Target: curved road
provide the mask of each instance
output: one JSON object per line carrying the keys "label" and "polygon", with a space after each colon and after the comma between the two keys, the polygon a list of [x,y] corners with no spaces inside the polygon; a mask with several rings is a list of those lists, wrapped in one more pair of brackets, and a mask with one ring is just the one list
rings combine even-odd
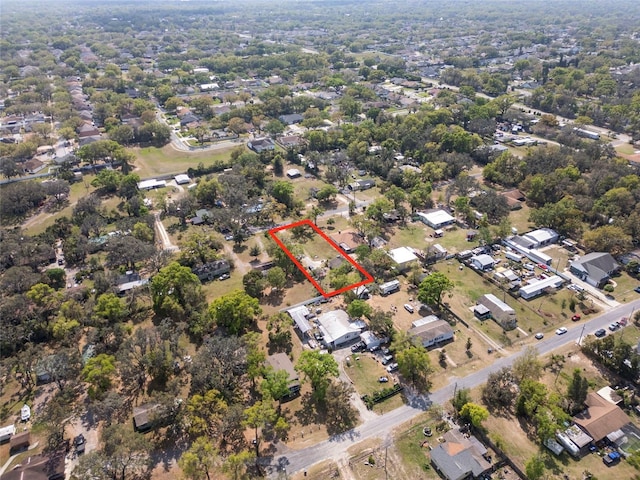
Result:
{"label": "curved road", "polygon": [[[349,447],[367,439],[378,437],[382,438],[389,434],[392,430],[422,413],[433,403],[443,405],[452,397],[455,388],[473,388],[485,383],[490,374],[512,364],[524,351],[520,351],[509,356],[498,359],[490,366],[475,372],[421,398],[416,398],[412,403],[366,421],[356,428],[345,433],[300,450],[287,450],[272,459],[270,466],[271,472],[274,476],[284,469],[289,474],[308,469],[315,464],[327,459],[341,460],[345,458]],[[545,355],[566,345],[579,342],[585,336],[600,328],[606,328],[611,323],[623,317],[629,317],[634,310],[640,309],[640,298],[629,303],[610,310],[588,321],[572,325],[564,335],[555,335],[535,344],[540,354]]]}

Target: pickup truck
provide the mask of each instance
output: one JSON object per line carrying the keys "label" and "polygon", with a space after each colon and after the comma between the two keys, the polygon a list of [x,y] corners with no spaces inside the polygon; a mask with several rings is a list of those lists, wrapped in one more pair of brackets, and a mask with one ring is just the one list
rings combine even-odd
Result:
{"label": "pickup truck", "polygon": [[611,452],[607,454],[607,455],[603,457],[603,461],[607,466],[611,466],[619,462],[621,458],[621,457],[620,453],[616,452]]}

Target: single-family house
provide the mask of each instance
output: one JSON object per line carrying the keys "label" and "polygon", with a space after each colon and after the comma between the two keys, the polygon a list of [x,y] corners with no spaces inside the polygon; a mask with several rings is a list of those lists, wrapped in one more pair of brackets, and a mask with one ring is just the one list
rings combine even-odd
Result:
{"label": "single-family house", "polygon": [[427,212],[417,212],[416,214],[421,221],[435,230],[443,228],[454,223],[456,219],[444,210],[440,209]]}
{"label": "single-family house", "polygon": [[156,404],[144,404],[133,408],[133,420],[134,428],[137,432],[144,433],[150,431],[154,427],[155,421],[155,415],[160,408],[160,405]]}
{"label": "single-family house", "polygon": [[195,216],[190,219],[191,224],[194,225],[200,225],[206,223],[212,216],[211,212],[209,210],[205,209],[199,209],[195,212]]}
{"label": "single-family house", "polygon": [[218,277],[231,271],[231,267],[229,263],[226,259],[220,259],[201,265],[192,268],[192,272],[202,281],[210,281]]}
{"label": "single-family house", "polygon": [[289,393],[282,398],[287,399],[298,395],[301,387],[299,376],[291,360],[286,353],[280,352],[281,353],[276,353],[267,357],[267,363],[276,371],[285,371],[288,375],[288,383]]}
{"label": "single-family house", "polygon": [[520,297],[527,299],[534,298],[549,290],[553,290],[559,288],[564,283],[564,279],[557,275],[553,275],[548,277],[530,282],[520,287],[519,292]]}
{"label": "single-family house", "polygon": [[415,253],[413,249],[405,246],[390,250],[388,254],[397,266],[398,271],[406,271],[418,262],[418,257]]}
{"label": "single-family house", "polygon": [[295,113],[293,114],[280,115],[278,118],[279,121],[285,125],[291,125],[299,123],[303,121],[304,117],[300,114]]}
{"label": "single-family house", "polygon": [[322,314],[318,318],[319,329],[323,337],[323,341],[328,348],[336,349],[360,337],[362,329],[350,322],[348,314],[342,310],[334,310]]}
{"label": "single-family house", "polygon": [[361,191],[370,189],[374,187],[375,185],[375,181],[371,179],[359,179],[354,182],[348,185],[348,189],[352,191]]}
{"label": "single-family house", "polygon": [[27,161],[23,164],[23,169],[26,174],[35,174],[39,172],[45,168],[46,164],[39,160],[34,158]]}
{"label": "single-family house", "polygon": [[487,450],[475,436],[466,434],[457,429],[451,429],[443,435],[444,442],[436,445],[430,452],[431,461],[436,470],[447,480],[465,480],[469,478],[480,478],[483,474],[491,469],[492,465],[487,459]]}
{"label": "single-family house", "polygon": [[610,434],[620,429],[631,421],[627,414],[619,407],[605,399],[596,393],[590,392],[587,396],[585,403],[588,406],[586,410],[573,417],[573,421],[597,443],[602,440]]}
{"label": "single-family house", "polygon": [[24,431],[14,435],[10,439],[10,452],[13,454],[27,449],[30,444],[30,431]]}
{"label": "single-family house", "polygon": [[571,273],[587,283],[598,288],[602,288],[609,280],[611,276],[619,270],[620,266],[610,254],[605,252],[592,252],[581,257],[580,259],[572,261],[569,265]]}
{"label": "single-family house", "polygon": [[419,339],[423,346],[428,348],[454,339],[454,332],[450,325],[446,321],[437,319],[439,320],[431,321],[408,330],[408,334],[412,337]]}
{"label": "single-family house", "polygon": [[508,205],[511,210],[518,210],[522,208],[522,204],[526,199],[524,195],[520,190],[516,189],[510,189],[512,190],[505,191],[500,194],[502,196],[506,199]]}
{"label": "single-family house", "polygon": [[471,257],[469,261],[471,266],[476,269],[480,271],[488,271],[492,270],[495,264],[495,260],[490,255],[486,254],[476,255]]}
{"label": "single-family house", "polygon": [[492,294],[485,294],[478,299],[478,304],[485,306],[491,313],[491,317],[505,330],[511,330],[517,327],[516,313],[514,309],[504,302]]}
{"label": "single-family house", "polygon": [[138,182],[138,188],[143,191],[147,190],[151,190],[166,187],[166,180],[149,179]]}
{"label": "single-family house", "polygon": [[60,480],[65,478],[65,452],[58,452],[47,456],[41,455],[32,456],[22,460],[20,464],[0,476],[0,480]]}
{"label": "single-family house", "polygon": [[549,228],[542,228],[527,233],[521,236],[515,236],[511,238],[512,241],[527,249],[535,249],[555,243],[558,241],[559,237],[558,233]]}
{"label": "single-family house", "polygon": [[305,144],[305,142],[303,138],[297,135],[289,135],[285,136],[279,137],[276,141],[280,146],[286,149],[291,148],[295,148]]}
{"label": "single-family house", "polygon": [[191,124],[195,124],[199,122],[200,121],[199,117],[191,113],[187,113],[181,117],[180,120],[180,126],[182,127],[186,127],[190,125]]}
{"label": "single-family house", "polygon": [[343,250],[347,253],[351,253],[360,245],[364,244],[364,239],[357,232],[349,230],[344,231],[340,231],[336,234],[332,235],[331,239]]}
{"label": "single-family house", "polygon": [[89,123],[84,123],[84,124],[80,126],[77,130],[78,136],[80,138],[91,137],[100,135],[100,131],[93,125]]}
{"label": "single-family house", "polygon": [[265,137],[260,138],[256,138],[247,143],[248,148],[252,150],[257,153],[260,153],[264,151],[271,151],[275,149],[275,144],[272,139]]}

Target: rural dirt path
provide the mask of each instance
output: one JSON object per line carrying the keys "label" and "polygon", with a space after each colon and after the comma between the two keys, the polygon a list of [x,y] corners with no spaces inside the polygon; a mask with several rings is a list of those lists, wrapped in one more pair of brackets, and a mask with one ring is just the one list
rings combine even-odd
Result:
{"label": "rural dirt path", "polygon": [[223,246],[224,252],[232,259],[236,270],[244,276],[252,267],[242,260],[240,258],[237,254],[233,249],[231,245],[226,242]]}
{"label": "rural dirt path", "polygon": [[160,240],[162,244],[162,249],[166,251],[179,251],[179,247],[173,244],[160,218],[160,213],[155,213],[155,226]]}

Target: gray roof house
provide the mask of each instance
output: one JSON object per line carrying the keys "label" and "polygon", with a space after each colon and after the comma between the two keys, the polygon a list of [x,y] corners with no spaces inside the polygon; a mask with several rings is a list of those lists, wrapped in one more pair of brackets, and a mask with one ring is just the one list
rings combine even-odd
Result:
{"label": "gray roof house", "polygon": [[602,288],[608,281],[611,275],[619,270],[620,266],[609,253],[601,252],[592,252],[570,263],[570,272],[587,283],[598,288]]}
{"label": "gray roof house", "polygon": [[268,364],[276,371],[285,371],[289,376],[289,384],[288,382],[289,393],[284,398],[286,399],[294,397],[299,393],[301,385],[299,379],[298,371],[297,373],[292,362],[286,353],[279,352],[281,353],[276,353],[267,357]]}
{"label": "gray roof house", "polygon": [[443,435],[445,442],[439,444],[431,450],[430,454],[432,463],[445,479],[450,480],[463,480],[469,478],[479,478],[482,474],[491,469],[491,463],[486,460],[487,450],[477,438],[473,436],[469,436],[456,429],[448,431]]}
{"label": "gray roof house", "polygon": [[302,122],[304,119],[302,115],[295,113],[294,114],[280,115],[278,118],[279,121],[286,125],[290,125]]}
{"label": "gray roof house", "polygon": [[231,267],[228,261],[224,259],[214,261],[198,266],[192,268],[192,272],[202,281],[209,281],[214,279],[218,277],[231,271]]}
{"label": "gray roof house", "polygon": [[257,138],[247,143],[248,148],[252,150],[257,153],[260,153],[264,151],[269,151],[275,149],[275,145],[273,141],[269,138]]}

